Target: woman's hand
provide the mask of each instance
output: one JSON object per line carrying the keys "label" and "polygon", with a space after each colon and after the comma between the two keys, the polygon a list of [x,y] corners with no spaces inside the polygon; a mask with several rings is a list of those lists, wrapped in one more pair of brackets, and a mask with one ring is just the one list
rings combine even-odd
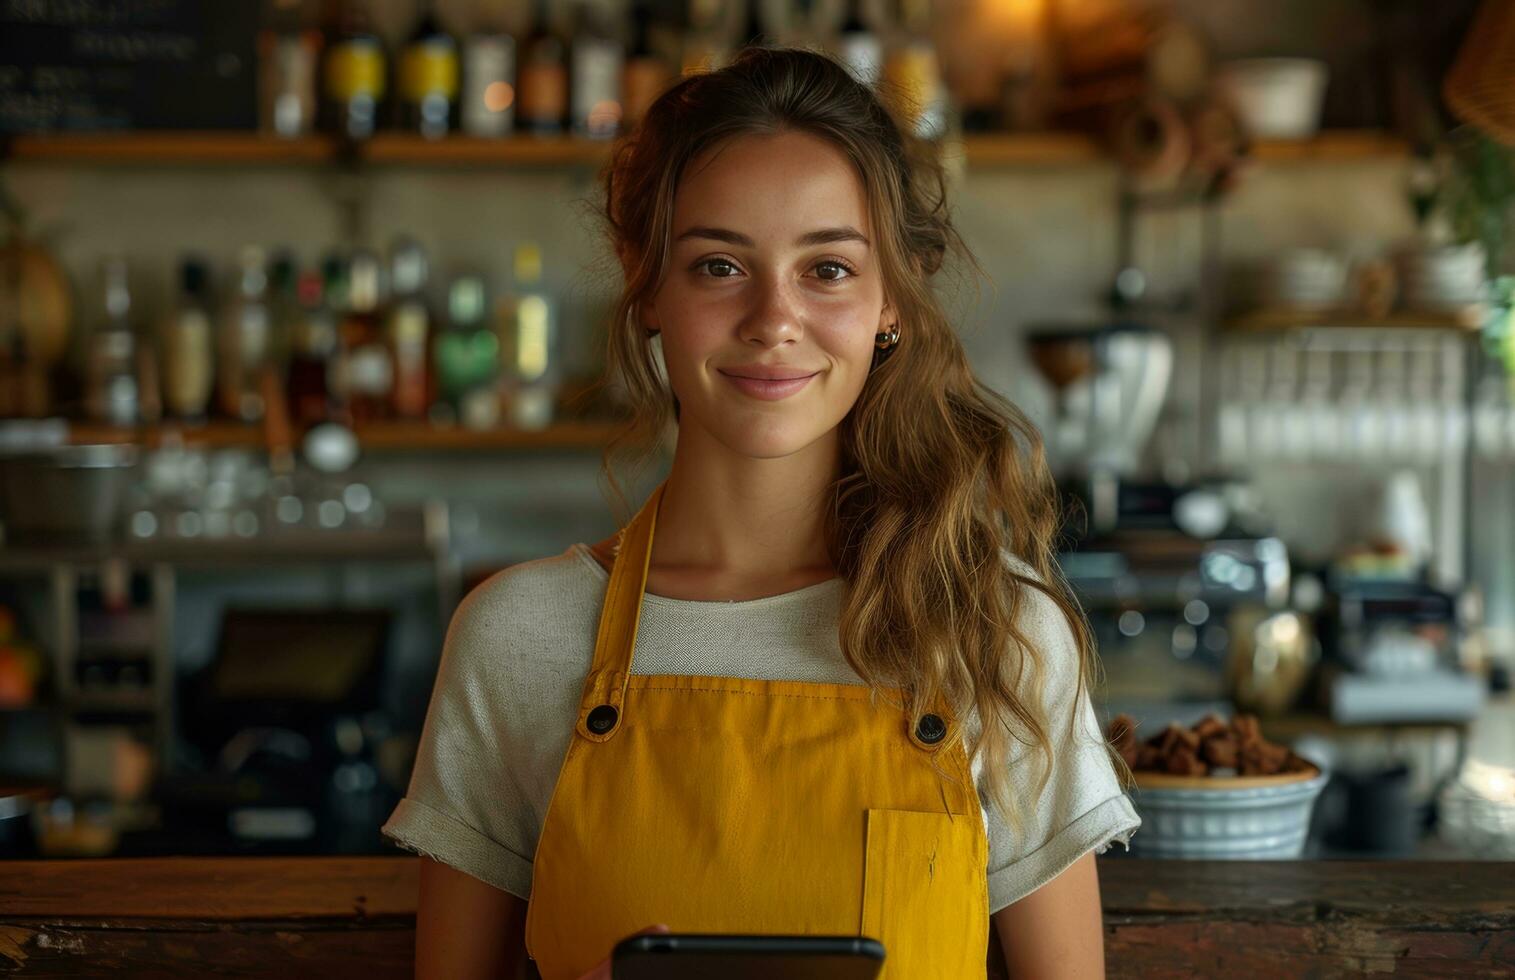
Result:
{"label": "woman's hand", "polygon": [[[605,959],[579,978],[579,980],[612,980],[611,959],[608,955]],[[665,924],[657,924],[631,934],[627,938],[634,936],[670,932],[669,927]]]}

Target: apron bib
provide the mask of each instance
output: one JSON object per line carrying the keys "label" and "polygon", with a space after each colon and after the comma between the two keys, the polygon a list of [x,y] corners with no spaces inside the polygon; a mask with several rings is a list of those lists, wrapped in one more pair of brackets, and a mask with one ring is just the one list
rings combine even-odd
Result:
{"label": "apron bib", "polygon": [[967,754],[961,745],[947,753],[936,751],[955,720],[943,709],[909,723],[898,688],[886,689],[896,706],[877,705],[866,685],[631,673],[636,634],[661,484],[629,524],[613,566],[579,713],[539,837],[526,925],[527,950],[544,980],[575,980],[609,954],[617,940],[658,921],[674,932],[861,935],[880,940],[887,950],[883,980],[983,980],[988,937],[987,840]]}

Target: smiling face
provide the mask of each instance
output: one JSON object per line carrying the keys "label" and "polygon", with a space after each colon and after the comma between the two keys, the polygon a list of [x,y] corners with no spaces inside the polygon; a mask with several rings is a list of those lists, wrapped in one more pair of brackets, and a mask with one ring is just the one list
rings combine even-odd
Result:
{"label": "smiling face", "polygon": [[835,145],[806,133],[788,132],[774,135],[737,137],[695,159],[681,179],[675,198],[669,267],[650,305],[640,312],[643,326],[660,331],[670,383],[680,403],[680,434],[707,435],[733,452],[758,459],[790,455],[829,437],[859,397],[871,364],[876,333],[896,322],[893,309],[885,307],[884,287],[873,244],[864,187],[853,165]]}

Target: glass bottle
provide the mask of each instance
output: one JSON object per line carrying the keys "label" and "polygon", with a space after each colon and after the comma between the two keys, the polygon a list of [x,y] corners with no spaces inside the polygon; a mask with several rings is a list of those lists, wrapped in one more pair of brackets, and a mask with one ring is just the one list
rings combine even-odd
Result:
{"label": "glass bottle", "polygon": [[400,128],[433,140],[444,137],[453,126],[453,116],[459,90],[459,59],[457,42],[442,26],[436,14],[434,0],[422,0],[419,19],[401,56],[399,78]]}
{"label": "glass bottle", "polygon": [[839,58],[860,81],[871,88],[876,87],[882,73],[883,49],[879,36],[869,25],[864,15],[865,0],[848,0],[845,19],[839,30],[837,40],[837,53]]}
{"label": "glass bottle", "polygon": [[287,379],[287,372],[292,346],[301,316],[298,295],[299,262],[289,248],[280,248],[273,251],[268,266],[268,302],[271,319],[271,327],[266,363],[274,368],[282,385]]}
{"label": "glass bottle", "polygon": [[550,0],[536,0],[534,25],[523,46],[519,75],[517,122],[524,131],[537,135],[557,135],[562,132],[568,104],[568,80],[565,43],[551,24]]}
{"label": "glass bottle", "polygon": [[441,396],[453,416],[470,429],[488,429],[497,425],[500,414],[500,400],[497,382],[500,370],[499,337],[489,326],[487,283],[481,274],[469,272],[454,277],[447,292],[447,327],[435,340],[435,359]]}
{"label": "glass bottle", "polygon": [[330,369],[339,343],[335,315],[326,297],[337,297],[343,281],[340,257],[327,258],[325,276],[313,270],[302,272],[298,278],[297,291],[299,315],[292,333],[287,388],[293,424],[303,428],[326,421],[330,413]]}
{"label": "glass bottle", "polygon": [[386,327],[394,369],[393,406],[395,415],[405,419],[424,420],[433,399],[433,374],[430,353],[431,317],[426,295],[429,273],[428,257],[420,242],[403,236],[392,245],[390,258],[391,300],[386,316]]}
{"label": "glass bottle", "polygon": [[652,46],[652,10],[650,4],[644,0],[633,4],[631,12],[632,22],[632,43],[624,66],[622,87],[624,110],[624,125],[629,128],[637,124],[651,105],[671,83],[673,72],[665,59],[659,56]]}
{"label": "glass bottle", "polygon": [[258,40],[259,127],[265,134],[286,138],[306,136],[313,130],[317,111],[317,67],[320,55],[321,36],[305,22],[306,4],[301,0],[267,0],[263,25]]}
{"label": "glass bottle", "polygon": [[746,0],[747,19],[741,35],[743,47],[752,46],[760,46],[773,43],[774,39],[765,28],[762,6],[762,0]]}
{"label": "glass bottle", "polygon": [[466,133],[474,137],[497,138],[509,136],[515,127],[517,94],[516,89],[516,41],[493,16],[486,16],[475,31],[463,41],[463,95],[460,109],[461,125]]}
{"label": "glass bottle", "polygon": [[621,41],[610,34],[598,9],[590,0],[580,0],[575,9],[575,29],[572,33],[570,94],[572,131],[577,136],[599,139],[613,139],[619,131],[623,112],[621,94],[623,51]]}
{"label": "glass bottle", "polygon": [[682,41],[681,73],[685,75],[718,69],[730,62],[733,53],[729,38],[741,31],[741,6],[721,0],[688,0],[684,10]]}
{"label": "glass bottle", "polygon": [[543,288],[541,251],[535,243],[525,242],[517,246],[514,257],[514,287],[497,306],[497,329],[501,332],[502,382],[512,423],[520,428],[539,429],[551,424],[561,374],[555,304]]}
{"label": "glass bottle", "polygon": [[333,384],[339,406],[355,425],[391,417],[393,408],[394,372],[393,356],[384,330],[381,309],[383,293],[383,271],[379,256],[370,249],[353,250],[347,265],[348,279],[347,307],[340,317],[338,353],[333,373]]}
{"label": "glass bottle", "polygon": [[243,421],[256,421],[262,418],[264,408],[261,387],[261,373],[269,358],[271,330],[271,315],[267,301],[267,272],[265,252],[260,246],[250,245],[242,249],[237,280],[222,315],[218,343],[218,406],[223,415]]}
{"label": "glass bottle", "polygon": [[329,9],[323,87],[327,131],[354,140],[362,140],[372,136],[378,125],[379,113],[386,86],[386,59],[382,41],[374,31],[366,0],[335,0],[336,6]]}
{"label": "glass bottle", "polygon": [[119,426],[135,426],[139,417],[139,390],[137,374],[137,339],[130,320],[131,300],[126,259],[121,256],[110,256],[103,261],[104,301],[104,318],[89,340],[86,355],[86,412],[92,420]]}
{"label": "glass bottle", "polygon": [[900,19],[901,37],[886,55],[882,75],[885,85],[899,100],[896,110],[909,131],[920,140],[936,140],[946,135],[949,124],[948,96],[934,42],[930,34],[930,0],[901,0],[902,14]]}
{"label": "glass bottle", "polygon": [[200,422],[207,416],[215,370],[214,335],[210,305],[209,269],[206,262],[198,256],[188,256],[181,261],[179,299],[165,330],[164,400],[170,415],[181,420]]}

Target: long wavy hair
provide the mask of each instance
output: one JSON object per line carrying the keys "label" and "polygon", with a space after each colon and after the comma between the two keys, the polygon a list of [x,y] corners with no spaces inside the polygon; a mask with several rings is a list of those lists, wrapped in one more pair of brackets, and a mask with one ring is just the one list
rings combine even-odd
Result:
{"label": "long wavy hair", "polygon": [[[830,141],[851,160],[865,190],[886,295],[898,313],[901,338],[886,358],[877,359],[857,402],[839,426],[841,463],[824,523],[830,557],[845,583],[839,621],[839,645],[850,665],[876,692],[896,686],[912,719],[942,699],[960,719],[976,711],[978,734],[967,746],[963,726],[951,726],[943,750],[963,744],[972,759],[982,758],[990,796],[1012,827],[1023,826],[1008,774],[1017,740],[1040,755],[1039,797],[1052,771],[1055,729],[1041,701],[1045,656],[1020,628],[1028,589],[1039,589],[1059,606],[1076,639],[1079,660],[1073,712],[1098,673],[1091,632],[1054,559],[1063,517],[1037,430],[1016,407],[978,381],[930,283],[951,251],[979,268],[948,216],[946,173],[929,146],[906,135],[895,99],[870,89],[830,56],[805,48],[754,46],[718,70],[686,74],[659,97],[636,128],[620,138],[601,174],[595,211],[607,228],[624,281],[609,323],[604,384],[618,386],[632,410],[627,426],[605,449],[604,476],[625,508],[616,465],[647,468],[678,411],[636,310],[656,294],[667,267],[675,196],[682,172],[703,152],[735,137],[801,131]],[[1123,783],[1130,771],[1105,743]]]}

